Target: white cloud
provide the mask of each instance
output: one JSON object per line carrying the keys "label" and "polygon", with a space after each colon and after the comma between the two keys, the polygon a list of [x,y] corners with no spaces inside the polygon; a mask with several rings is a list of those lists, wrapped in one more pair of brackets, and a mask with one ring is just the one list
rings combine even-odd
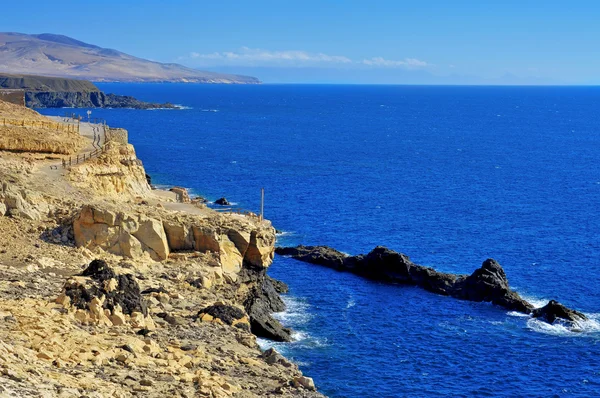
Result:
{"label": "white cloud", "polygon": [[365,65],[376,68],[395,68],[416,69],[428,67],[432,65],[424,61],[413,58],[406,58],[402,60],[391,60],[380,57],[376,57],[360,60],[353,60],[348,57],[340,55],[331,55],[323,53],[314,53],[298,50],[275,51],[255,48],[243,47],[236,51],[230,51],[207,53],[191,52],[188,56],[179,58],[179,60],[193,60],[194,63],[204,66],[221,66],[226,65],[249,66],[318,66],[323,67],[327,66],[331,67],[343,65],[352,66]]}
{"label": "white cloud", "polygon": [[424,61],[413,58],[406,58],[403,60],[389,60],[382,57],[374,57],[372,58],[363,60],[362,63],[366,65],[380,67],[400,67],[412,69],[421,68],[426,67],[431,65]]}
{"label": "white cloud", "polygon": [[293,50],[281,51],[274,51],[242,47],[239,51],[233,52],[217,52],[205,54],[194,52],[190,53],[189,58],[202,61],[217,61],[228,64],[249,64],[253,65],[260,64],[272,64],[305,65],[329,63],[344,64],[352,63],[352,60],[344,56],[332,55],[321,53],[311,53],[304,51]]}

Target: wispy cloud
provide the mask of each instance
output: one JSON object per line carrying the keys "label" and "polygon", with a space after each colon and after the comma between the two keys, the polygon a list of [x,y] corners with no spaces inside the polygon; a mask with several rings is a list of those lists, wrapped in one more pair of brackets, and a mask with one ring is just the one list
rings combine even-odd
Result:
{"label": "wispy cloud", "polygon": [[336,64],[345,64],[352,63],[352,60],[344,56],[332,55],[321,53],[312,53],[304,51],[295,50],[279,51],[273,51],[261,49],[255,49],[246,47],[242,47],[239,51],[231,52],[217,52],[205,54],[194,52],[190,53],[189,58],[202,61],[218,61],[229,64],[274,64],[297,65],[305,65],[331,63]]}
{"label": "wispy cloud", "polygon": [[236,51],[231,51],[207,53],[192,52],[187,56],[178,58],[181,60],[187,60],[203,66],[211,65],[216,66],[230,65],[243,66],[307,66],[332,67],[344,65],[349,66],[365,66],[377,68],[398,68],[413,69],[426,68],[432,65],[424,61],[413,58],[405,58],[401,60],[391,60],[380,57],[376,57],[360,60],[355,60],[342,55],[333,55],[322,53],[314,53],[298,50],[275,51],[256,48],[243,47]]}
{"label": "wispy cloud", "polygon": [[399,67],[413,69],[427,67],[431,65],[426,62],[418,59],[412,58],[406,58],[403,60],[389,60],[382,57],[375,57],[363,60],[362,63],[366,65],[380,67],[388,67],[395,68]]}

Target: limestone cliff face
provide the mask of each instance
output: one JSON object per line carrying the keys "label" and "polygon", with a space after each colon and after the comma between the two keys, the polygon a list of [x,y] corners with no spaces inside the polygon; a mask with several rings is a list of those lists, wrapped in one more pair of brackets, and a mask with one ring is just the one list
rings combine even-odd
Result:
{"label": "limestone cliff face", "polygon": [[125,194],[133,196],[142,196],[149,192],[151,188],[147,183],[145,171],[141,162],[136,156],[135,151],[133,146],[128,144],[122,144],[115,142],[109,142],[105,147],[105,152],[100,155],[96,158],[71,167],[70,178],[74,183],[82,188],[91,189],[102,195],[120,195]]}
{"label": "limestone cliff face", "polygon": [[191,216],[180,217],[168,212],[149,214],[124,213],[93,206],[85,205],[74,219],[73,226],[76,245],[91,249],[100,248],[114,254],[135,258],[147,253],[154,259],[159,261],[167,259],[171,252],[190,252],[213,253],[217,258],[223,273],[229,280],[235,281],[244,264],[259,269],[268,267],[272,262],[274,254],[275,230],[268,223],[236,215],[225,215],[217,214],[210,217]]}

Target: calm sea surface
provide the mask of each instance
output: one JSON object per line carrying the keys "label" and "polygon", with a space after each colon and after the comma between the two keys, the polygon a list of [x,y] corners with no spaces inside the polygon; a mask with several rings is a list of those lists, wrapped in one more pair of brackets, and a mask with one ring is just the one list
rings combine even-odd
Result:
{"label": "calm sea surface", "polygon": [[[490,256],[504,265],[511,286],[536,304],[552,298],[586,313],[591,319],[580,332],[550,326],[487,304],[463,302],[408,287],[379,284],[316,266],[277,256],[269,274],[289,284],[288,311],[277,316],[296,331],[297,342],[274,345],[297,362],[323,393],[336,397],[504,396],[575,397],[600,396],[600,87],[460,87],[263,85],[259,86],[101,84],[103,90],[151,101],[168,101],[189,107],[183,110],[93,110],[92,117],[105,118],[110,125],[125,128],[154,183],[184,186],[212,200],[225,196],[242,208],[258,211],[261,186],[266,190],[265,214],[284,234],[278,238],[281,245],[325,244],[352,254],[364,253],[381,244],[409,255],[415,262],[449,272],[470,273]],[[64,110],[42,110],[46,114],[64,114]]]}

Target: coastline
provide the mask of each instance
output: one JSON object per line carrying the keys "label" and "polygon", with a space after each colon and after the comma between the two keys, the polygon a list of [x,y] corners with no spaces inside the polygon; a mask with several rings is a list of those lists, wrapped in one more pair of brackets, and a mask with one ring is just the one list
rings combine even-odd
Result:
{"label": "coastline", "polygon": [[[175,393],[217,396],[261,396],[272,394],[287,396],[320,397],[311,379],[302,375],[298,367],[273,350],[261,351],[256,342],[256,334],[282,340],[289,339],[289,332],[270,315],[286,307],[279,296],[286,286],[269,278],[266,272],[273,259],[275,231],[268,221],[261,221],[242,214],[223,213],[177,201],[177,195],[157,194],[150,189],[143,166],[130,143],[109,141],[100,155],[65,168],[60,166],[61,159],[22,152],[0,152],[1,178],[5,185],[0,195],[1,225],[0,243],[6,248],[0,255],[0,313],[4,319],[16,319],[0,327],[0,363],[3,392],[27,395],[35,391],[55,394],[58,388],[65,391],[82,389],[90,396],[145,394],[155,397]],[[49,372],[56,374],[52,385],[43,382]],[[109,378],[97,379],[96,374],[109,371]],[[42,341],[31,331],[41,327]],[[74,369],[79,369],[80,377],[73,377]],[[26,323],[24,319],[35,319],[35,324]]]}

